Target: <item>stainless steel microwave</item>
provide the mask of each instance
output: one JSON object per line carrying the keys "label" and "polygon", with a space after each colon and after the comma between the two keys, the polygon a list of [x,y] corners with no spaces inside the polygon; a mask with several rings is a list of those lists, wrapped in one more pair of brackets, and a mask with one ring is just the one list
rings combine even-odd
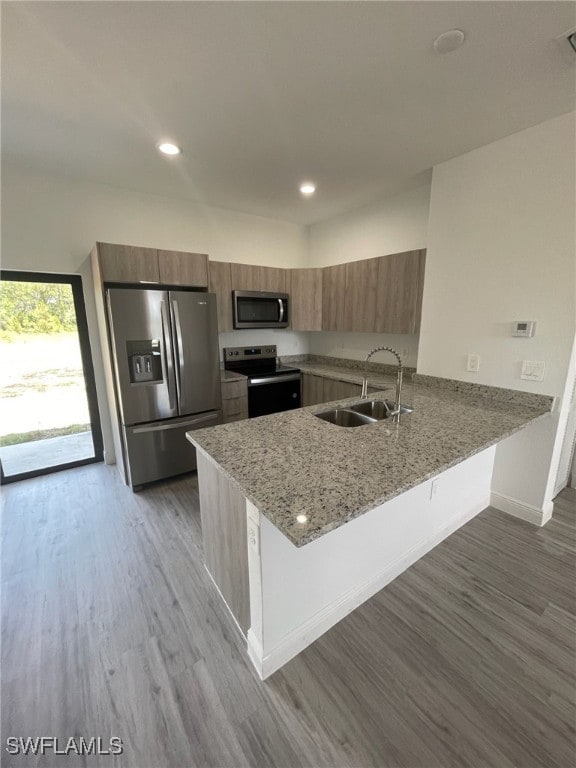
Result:
{"label": "stainless steel microwave", "polygon": [[233,307],[234,329],[263,328],[283,328],[288,327],[289,317],[288,294],[283,293],[248,291],[233,291]]}

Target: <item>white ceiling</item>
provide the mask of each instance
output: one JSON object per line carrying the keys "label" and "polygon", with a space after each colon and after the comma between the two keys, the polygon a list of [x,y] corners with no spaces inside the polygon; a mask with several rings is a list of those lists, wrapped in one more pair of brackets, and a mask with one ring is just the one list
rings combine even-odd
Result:
{"label": "white ceiling", "polygon": [[[305,224],[339,214],[420,182],[434,164],[575,108],[575,56],[566,41],[555,38],[576,24],[574,2],[232,2],[11,2],[2,4],[2,147],[5,162],[24,165],[44,173],[88,179],[120,187],[188,199]],[[431,45],[437,34],[452,28],[462,29],[468,38],[464,46],[451,54],[437,55]],[[165,159],[154,148],[158,140],[170,138],[183,147],[184,156]],[[319,189],[314,199],[301,200],[296,187],[303,179],[315,179]]]}

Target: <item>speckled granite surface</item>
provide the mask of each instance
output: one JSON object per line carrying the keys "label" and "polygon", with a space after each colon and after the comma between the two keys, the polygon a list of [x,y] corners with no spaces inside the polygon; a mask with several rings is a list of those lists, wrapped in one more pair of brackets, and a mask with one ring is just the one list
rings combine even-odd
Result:
{"label": "speckled granite surface", "polygon": [[247,378],[245,375],[235,372],[222,369],[220,371],[220,378],[221,382],[227,382],[243,380]]}
{"label": "speckled granite surface", "polygon": [[[414,413],[403,416],[399,426],[385,421],[354,428],[338,427],[313,416],[335,404],[323,404],[192,432],[188,437],[200,450],[204,451],[278,529],[297,546],[302,546],[506,437],[535,419],[548,418],[550,403],[534,407],[515,402],[505,402],[478,395],[407,383],[401,400],[414,408]],[[370,383],[389,388],[383,397],[393,397],[394,377],[371,377]],[[300,365],[303,370],[328,372],[329,366]],[[337,403],[350,405],[359,398],[350,398]],[[306,515],[306,522],[298,523],[297,516]]]}

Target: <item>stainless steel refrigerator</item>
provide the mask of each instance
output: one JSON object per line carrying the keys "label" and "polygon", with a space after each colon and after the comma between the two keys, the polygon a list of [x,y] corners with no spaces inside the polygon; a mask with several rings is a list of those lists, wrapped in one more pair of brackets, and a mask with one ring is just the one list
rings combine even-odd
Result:
{"label": "stainless steel refrigerator", "polygon": [[134,488],[145,483],[193,470],[196,466],[195,450],[184,435],[188,431],[217,424],[222,422],[216,298],[214,294],[195,291],[173,291],[150,289],[108,288],[107,293],[107,306],[116,383],[116,391],[123,445],[126,482]]}

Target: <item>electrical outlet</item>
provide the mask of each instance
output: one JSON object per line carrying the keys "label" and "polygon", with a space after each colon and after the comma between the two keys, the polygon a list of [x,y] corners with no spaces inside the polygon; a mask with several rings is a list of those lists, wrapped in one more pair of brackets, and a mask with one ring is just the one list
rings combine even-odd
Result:
{"label": "electrical outlet", "polygon": [[249,518],[248,523],[247,530],[249,546],[258,554],[260,553],[260,531],[259,527],[253,520]]}
{"label": "electrical outlet", "polygon": [[478,354],[468,354],[467,361],[467,371],[472,372],[478,372],[480,365],[480,358]]}
{"label": "electrical outlet", "polygon": [[436,479],[432,481],[430,488],[430,500],[432,500],[438,493],[440,480]]}
{"label": "electrical outlet", "polygon": [[531,361],[523,360],[520,378],[525,380],[542,381],[544,380],[545,362],[541,361]]}

